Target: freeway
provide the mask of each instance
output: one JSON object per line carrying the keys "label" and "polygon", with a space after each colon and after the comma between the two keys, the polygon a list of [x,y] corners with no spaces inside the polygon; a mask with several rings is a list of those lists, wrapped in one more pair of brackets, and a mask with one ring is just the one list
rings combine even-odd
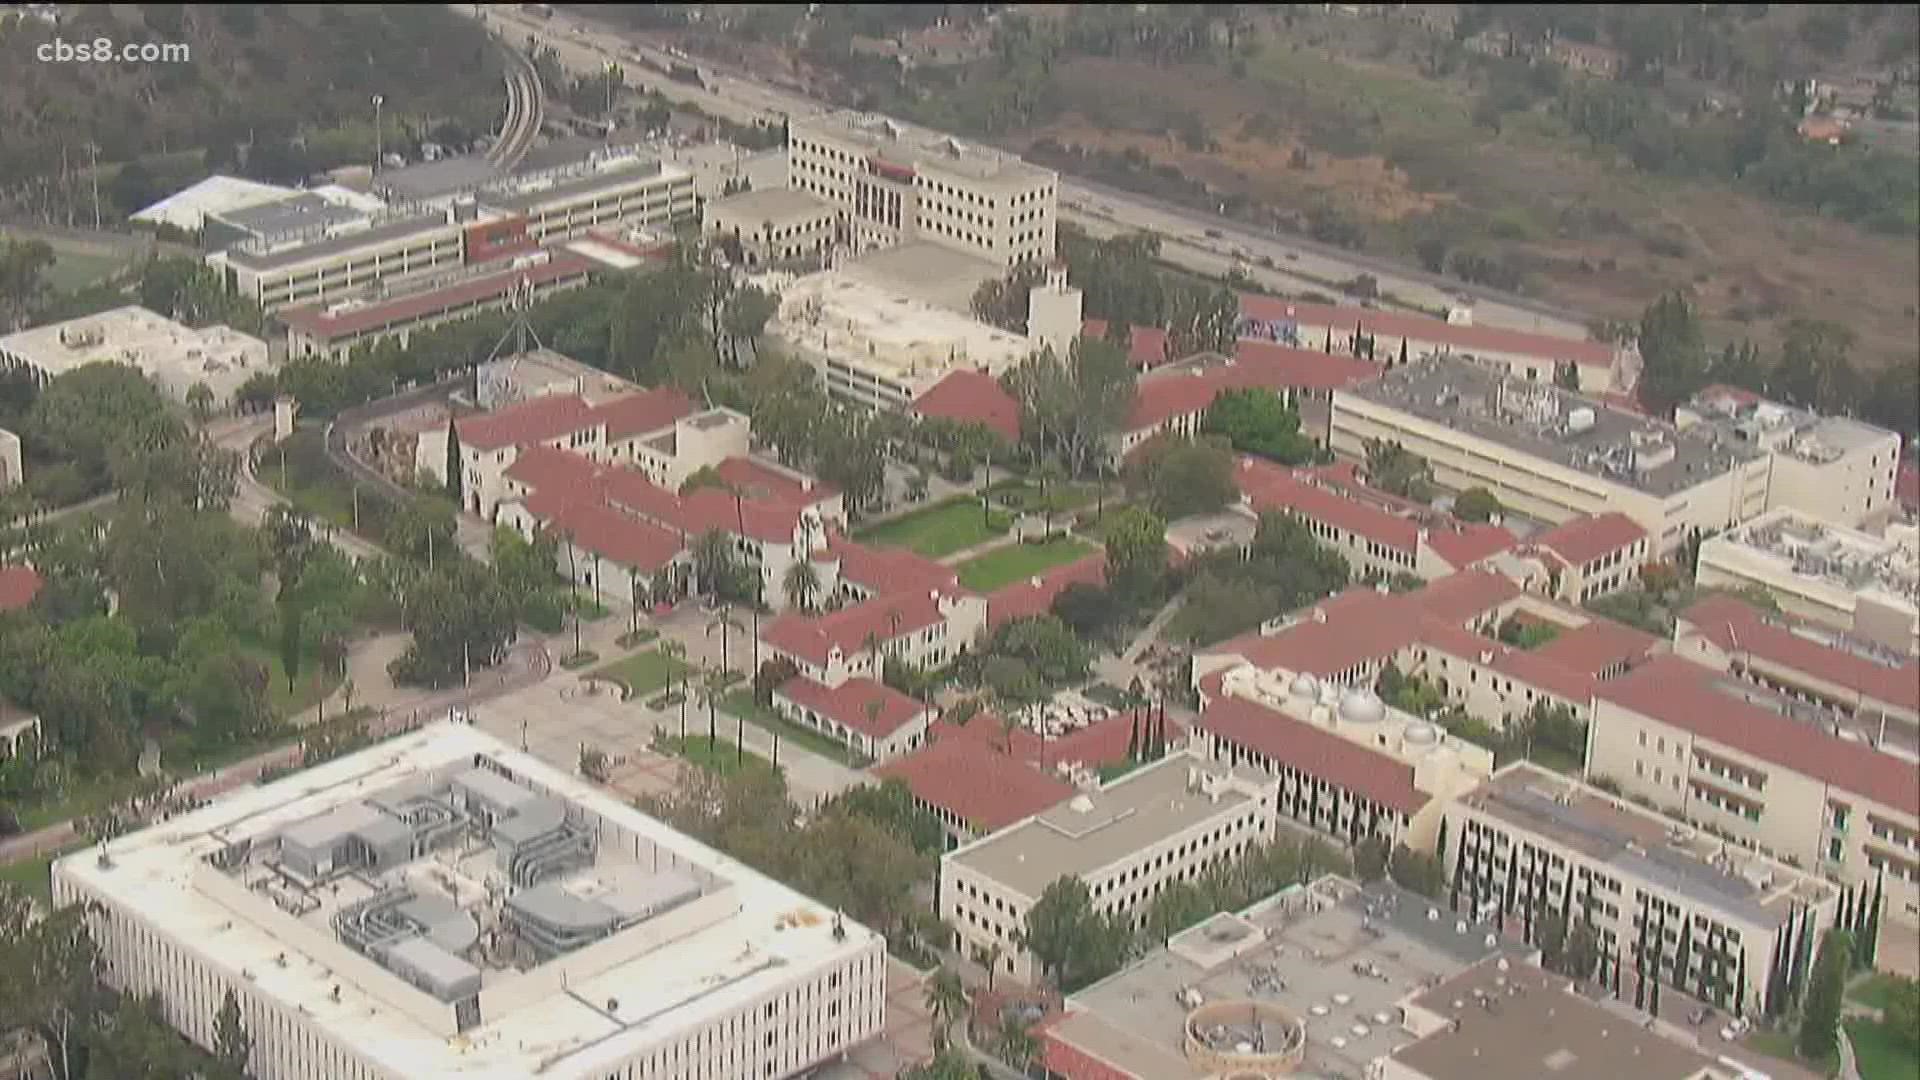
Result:
{"label": "freeway", "polygon": [[[1275,236],[1234,222],[1063,174],[1060,182],[1061,218],[1100,236],[1131,229],[1152,229],[1164,237],[1162,255],[1171,263],[1217,277],[1238,266],[1261,285],[1281,291],[1337,294],[1339,284],[1364,273],[1374,276],[1386,302],[1432,311],[1451,306],[1463,292],[1471,295],[1476,323],[1584,339],[1588,320],[1583,314],[1527,298],[1471,286],[1408,266],[1300,238]],[[676,59],[634,37],[564,11],[547,20],[534,19],[507,5],[488,5],[485,17],[552,46],[565,66],[582,71],[598,71],[610,60],[625,60],[628,81],[739,124],[767,123],[830,112],[831,108],[792,89],[774,86],[701,62],[704,86],[668,79],[659,69]],[[472,15],[474,7],[454,4],[454,9]]]}

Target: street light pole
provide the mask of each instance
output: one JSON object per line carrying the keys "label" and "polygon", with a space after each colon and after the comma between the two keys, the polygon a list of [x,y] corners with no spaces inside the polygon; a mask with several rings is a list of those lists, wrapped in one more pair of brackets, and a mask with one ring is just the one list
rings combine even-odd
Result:
{"label": "street light pole", "polygon": [[383,151],[382,110],[384,103],[384,96],[376,93],[370,98],[374,110],[375,124],[376,151],[373,163],[372,172],[376,176],[382,164]]}

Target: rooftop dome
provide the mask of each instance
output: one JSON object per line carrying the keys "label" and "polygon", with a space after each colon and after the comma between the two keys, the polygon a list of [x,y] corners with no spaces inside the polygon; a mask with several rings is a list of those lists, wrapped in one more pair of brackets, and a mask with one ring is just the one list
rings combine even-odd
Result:
{"label": "rooftop dome", "polygon": [[1354,723],[1377,723],[1385,718],[1385,706],[1377,696],[1367,690],[1355,689],[1345,694],[1340,703],[1339,715],[1342,720]]}
{"label": "rooftop dome", "polygon": [[1296,697],[1312,699],[1318,691],[1318,683],[1311,674],[1302,673],[1296,676],[1290,684],[1290,693]]}
{"label": "rooftop dome", "polygon": [[1438,729],[1432,724],[1425,722],[1417,722],[1407,726],[1404,736],[1406,744],[1420,746],[1431,746],[1437,744],[1439,737]]}

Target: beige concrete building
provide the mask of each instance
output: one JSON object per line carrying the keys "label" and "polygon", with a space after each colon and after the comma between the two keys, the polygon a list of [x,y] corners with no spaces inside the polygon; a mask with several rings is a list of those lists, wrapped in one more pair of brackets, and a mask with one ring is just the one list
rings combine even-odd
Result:
{"label": "beige concrete building", "polygon": [[1675,424],[1684,430],[1699,424],[1711,425],[1727,437],[1765,448],[1773,457],[1767,509],[1790,508],[1822,522],[1857,528],[1884,522],[1896,509],[1894,486],[1900,458],[1900,437],[1893,432],[1849,418],[1824,417],[1810,411],[1773,402],[1736,388],[1714,385],[1675,409]]}
{"label": "beige concrete building", "polygon": [[1363,459],[1370,440],[1398,444],[1429,462],[1440,485],[1456,490],[1485,486],[1509,509],[1555,524],[1611,511],[1624,514],[1647,532],[1654,556],[1667,556],[1693,534],[1708,535],[1760,514],[1767,502],[1770,458],[1764,450],[1720,440],[1699,429],[1683,430],[1559,390],[1550,384],[1506,377],[1486,366],[1445,357],[1394,368],[1375,381],[1334,392],[1330,442],[1334,451]]}
{"label": "beige concrete building", "polygon": [[1190,753],[1176,753],[1002,830],[943,855],[937,911],[970,956],[998,948],[1003,972],[1030,985],[1042,975],[1033,956],[1018,944],[1029,912],[1053,882],[1076,876],[1086,884],[1098,913],[1128,917],[1138,929],[1154,896],[1169,882],[1189,882],[1273,837],[1275,781],[1249,770],[1208,763]]}
{"label": "beige concrete building", "polygon": [[1557,1080],[1618,1080],[1626,1068],[1636,1080],[1742,1080],[1745,1071],[1703,1051],[1689,1040],[1633,1022],[1574,989],[1564,977],[1544,970],[1535,962],[1501,958],[1481,963],[1403,1003],[1403,1029],[1416,1040],[1374,1061],[1369,1080],[1483,1080],[1488,1077],[1554,1076]]}
{"label": "beige concrete building", "polygon": [[482,1080],[702,1077],[741,1080],[805,1074],[882,1031],[886,1016],[885,941],[876,934],[565,773],[466,725],[438,724],[264,786],[246,788],[168,822],[65,857],[51,869],[56,904],[98,903],[91,921],[107,981],[122,993],[157,996],[166,1021],[211,1051],[226,995],[236,998],[252,1044],[245,1072],[262,1080],[410,1080],[457,1075]]}
{"label": "beige concrete building", "polygon": [[878,115],[840,112],[826,116],[791,120],[788,151],[789,187],[828,201],[848,216],[853,244],[860,251],[916,240],[932,241],[1007,268],[1024,261],[1046,262],[1055,252],[1058,175],[992,148],[921,130]]}
{"label": "beige concrete building", "polygon": [[1795,510],[1782,508],[1706,541],[1701,547],[1697,571],[1699,586],[1732,589],[1756,587],[1773,596],[1784,612],[1910,655],[1920,654],[1920,530],[1912,525],[1889,525],[1882,537],[1822,522]]}
{"label": "beige concrete building", "polygon": [[1833,717],[1824,709],[1804,706],[1729,676],[1670,655],[1655,659],[1600,687],[1589,728],[1587,776],[1609,778],[1627,792],[1739,845],[1855,886],[1885,882],[1886,916],[1910,926],[1920,924],[1920,790],[1912,761],[1874,747],[1856,730],[1835,731]]}
{"label": "beige concrete building", "polygon": [[1455,902],[1483,919],[1498,915],[1508,927],[1556,916],[1569,922],[1587,921],[1598,932],[1600,964],[1597,980],[1632,995],[1637,970],[1737,1015],[1757,1016],[1773,991],[1776,950],[1808,918],[1812,942],[1834,921],[1841,890],[1820,877],[1751,851],[1525,761],[1509,765],[1448,809],[1447,841],[1441,854]]}
{"label": "beige concrete building", "polygon": [[195,385],[205,384],[212,393],[215,408],[227,408],[235,391],[253,375],[274,372],[277,366],[265,341],[223,325],[195,329],[142,307],[130,305],[75,319],[33,327],[0,337],[0,365],[24,368],[43,381],[89,364],[105,361],[135,367],[174,401],[184,403]]}
{"label": "beige concrete building", "polygon": [[841,211],[804,191],[789,188],[747,192],[711,202],[705,205],[703,229],[708,235],[730,237],[740,244],[746,268],[803,259],[824,260],[841,241]]}
{"label": "beige concrete building", "polygon": [[1429,851],[1435,844],[1445,803],[1490,776],[1494,762],[1489,750],[1450,736],[1436,725],[1391,708],[1366,689],[1342,689],[1308,675],[1240,664],[1203,683],[1203,706],[1193,742],[1215,761],[1275,778],[1272,812],[1347,845],[1370,838]]}
{"label": "beige concrete building", "polygon": [[460,220],[452,210],[392,211],[335,229],[275,242],[249,240],[209,256],[207,262],[223,273],[228,290],[253,301],[269,313],[291,306],[324,305],[363,296],[392,284],[456,270],[465,263],[465,234],[468,222]]}
{"label": "beige concrete building", "polygon": [[794,278],[783,274],[765,274],[756,283],[780,297],[779,311],[768,327],[770,335],[815,369],[827,391],[836,398],[875,408],[909,411],[918,398],[955,371],[976,371],[995,377],[1029,355],[1035,346],[1028,339],[985,324],[966,315],[871,284],[846,271],[834,270]]}
{"label": "beige concrete building", "polygon": [[1519,381],[1563,385],[1566,373],[1572,371],[1581,394],[1631,394],[1643,366],[1636,347],[1475,324],[1471,304],[1455,305],[1444,318],[1378,308],[1312,303],[1294,299],[1242,294],[1240,336],[1337,354],[1358,356],[1386,364],[1439,357],[1452,357],[1489,367]]}

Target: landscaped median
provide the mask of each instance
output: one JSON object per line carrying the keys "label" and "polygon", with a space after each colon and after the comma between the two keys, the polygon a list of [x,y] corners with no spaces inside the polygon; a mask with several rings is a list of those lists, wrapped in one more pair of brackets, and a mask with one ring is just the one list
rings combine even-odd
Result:
{"label": "landscaped median", "polygon": [[609,681],[623,688],[623,700],[629,701],[646,697],[667,686],[670,680],[677,685],[682,673],[692,671],[691,665],[668,656],[656,649],[650,649],[594,669],[586,674],[585,678]]}

